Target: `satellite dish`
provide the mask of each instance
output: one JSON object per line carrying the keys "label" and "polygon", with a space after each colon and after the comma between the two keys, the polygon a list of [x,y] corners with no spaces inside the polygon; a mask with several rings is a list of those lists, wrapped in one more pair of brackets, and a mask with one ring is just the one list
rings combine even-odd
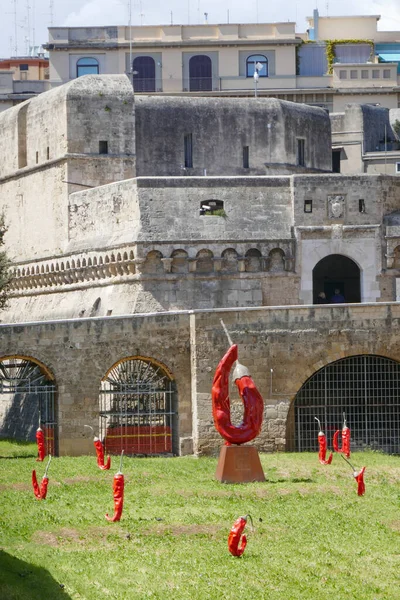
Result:
{"label": "satellite dish", "polygon": [[263,69],[264,65],[262,64],[263,63],[257,62],[255,66],[258,72],[259,71],[262,69]]}

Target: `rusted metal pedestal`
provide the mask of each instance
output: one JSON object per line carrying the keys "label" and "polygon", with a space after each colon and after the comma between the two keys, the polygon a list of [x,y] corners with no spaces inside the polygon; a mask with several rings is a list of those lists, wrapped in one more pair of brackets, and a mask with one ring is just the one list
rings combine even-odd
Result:
{"label": "rusted metal pedestal", "polygon": [[221,449],[215,477],[219,481],[225,483],[247,483],[257,481],[265,481],[265,476],[261,464],[257,449],[253,446],[239,445],[241,446],[234,445],[228,446],[224,445]]}

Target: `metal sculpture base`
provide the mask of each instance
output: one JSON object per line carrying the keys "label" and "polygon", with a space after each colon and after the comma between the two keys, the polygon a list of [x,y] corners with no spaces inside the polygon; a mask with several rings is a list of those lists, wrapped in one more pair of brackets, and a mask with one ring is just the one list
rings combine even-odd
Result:
{"label": "metal sculpture base", "polygon": [[224,445],[221,449],[215,477],[219,481],[225,483],[248,483],[256,481],[265,481],[265,476],[261,464],[257,448],[253,446],[239,445],[234,445],[228,446]]}

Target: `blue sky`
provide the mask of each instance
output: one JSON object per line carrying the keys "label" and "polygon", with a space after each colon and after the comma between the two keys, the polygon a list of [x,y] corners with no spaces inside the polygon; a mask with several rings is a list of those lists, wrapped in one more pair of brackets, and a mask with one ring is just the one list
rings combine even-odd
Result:
{"label": "blue sky", "polygon": [[[228,12],[230,22],[257,22],[297,21],[297,32],[306,30],[305,17],[312,15],[313,9],[317,7],[322,16],[328,15],[372,14],[381,16],[379,28],[383,30],[400,30],[400,0],[311,0],[286,0],[286,2],[267,2],[260,0],[250,0],[246,3],[241,0],[132,0],[132,23],[140,25],[163,23],[171,23],[171,13],[173,22],[182,24],[204,22],[204,13],[208,12],[208,22],[213,23],[227,22]],[[16,0],[17,4],[16,36],[15,35],[14,0],[0,0],[0,57],[7,57],[15,53],[15,38],[17,36],[18,55],[24,55],[29,42],[35,38],[35,44],[45,43],[48,37],[47,29],[50,25],[50,0]],[[114,25],[127,23],[129,14],[129,0],[53,0],[53,26],[67,25],[71,26]]]}

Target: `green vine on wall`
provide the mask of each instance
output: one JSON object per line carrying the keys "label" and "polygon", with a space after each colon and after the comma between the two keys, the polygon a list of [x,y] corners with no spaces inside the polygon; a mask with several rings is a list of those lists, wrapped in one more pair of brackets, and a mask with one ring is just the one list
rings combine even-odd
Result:
{"label": "green vine on wall", "polygon": [[328,74],[332,74],[333,70],[333,66],[336,56],[335,47],[340,44],[369,44],[371,49],[370,58],[374,57],[373,56],[374,50],[374,44],[373,40],[367,39],[337,39],[333,40],[325,40],[326,48],[326,54],[328,66]]}
{"label": "green vine on wall", "polygon": [[[325,40],[326,52],[328,67],[327,73],[332,75],[333,69],[333,65],[336,58],[335,47],[340,44],[369,44],[371,49],[370,55],[370,59],[372,59],[374,55],[374,44],[373,40],[367,39],[336,39],[332,40]],[[300,73],[300,60],[299,49],[305,44],[316,43],[316,40],[302,40],[300,44],[296,48],[296,74],[299,75]]]}

